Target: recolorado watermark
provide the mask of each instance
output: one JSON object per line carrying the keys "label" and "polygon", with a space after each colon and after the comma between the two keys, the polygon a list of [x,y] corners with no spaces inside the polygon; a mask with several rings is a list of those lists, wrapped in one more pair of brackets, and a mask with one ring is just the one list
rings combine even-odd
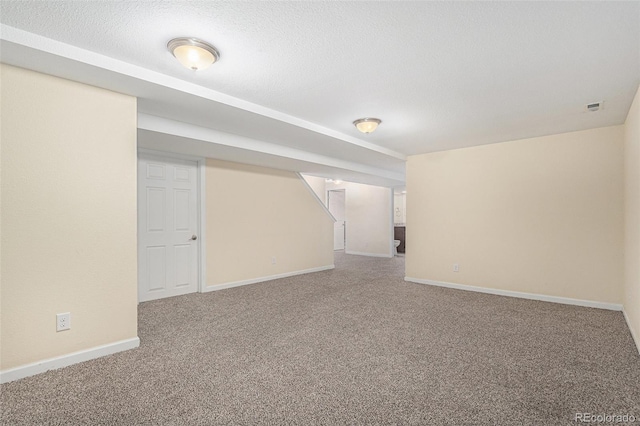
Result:
{"label": "recolorado watermark", "polygon": [[634,415],[630,414],[614,414],[592,413],[576,413],[573,420],[577,423],[635,423],[637,419]]}

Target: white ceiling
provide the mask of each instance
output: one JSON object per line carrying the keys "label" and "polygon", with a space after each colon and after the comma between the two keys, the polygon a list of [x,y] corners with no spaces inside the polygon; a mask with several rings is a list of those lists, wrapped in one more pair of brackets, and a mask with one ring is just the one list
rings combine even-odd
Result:
{"label": "white ceiling", "polygon": [[[230,146],[240,135],[246,143],[227,159],[309,172],[313,165],[328,176],[350,170],[358,181],[394,186],[403,184],[405,156],[422,153],[618,124],[623,123],[640,80],[640,2],[225,2],[125,1],[80,2],[2,1],[0,7],[2,61],[138,96],[140,113],[165,119],[148,119],[149,128],[140,131],[142,145],[168,150],[182,150],[188,144],[197,155],[213,155],[220,146]],[[195,73],[180,66],[166,49],[168,39],[188,35],[209,41],[221,51],[221,60],[209,69]],[[364,136],[350,122],[364,116],[380,117],[384,122],[374,134]],[[584,112],[585,103],[605,100],[605,108],[597,113]],[[224,134],[230,135],[223,144],[218,143]]]}

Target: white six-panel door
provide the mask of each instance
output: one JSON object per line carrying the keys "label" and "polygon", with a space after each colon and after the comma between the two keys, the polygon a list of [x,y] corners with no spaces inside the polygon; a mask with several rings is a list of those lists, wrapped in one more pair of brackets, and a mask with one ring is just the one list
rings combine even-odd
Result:
{"label": "white six-panel door", "polygon": [[197,162],[177,159],[172,159],[141,153],[138,160],[138,293],[140,302],[189,293],[197,291],[199,258],[198,251],[198,213]]}

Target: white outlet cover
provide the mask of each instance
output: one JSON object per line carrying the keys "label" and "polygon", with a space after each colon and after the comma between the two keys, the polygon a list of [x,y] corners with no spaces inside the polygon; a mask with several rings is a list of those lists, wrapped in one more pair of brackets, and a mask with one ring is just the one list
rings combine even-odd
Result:
{"label": "white outlet cover", "polygon": [[70,328],[70,313],[68,312],[66,313],[60,313],[56,315],[56,331],[60,331],[69,330]]}

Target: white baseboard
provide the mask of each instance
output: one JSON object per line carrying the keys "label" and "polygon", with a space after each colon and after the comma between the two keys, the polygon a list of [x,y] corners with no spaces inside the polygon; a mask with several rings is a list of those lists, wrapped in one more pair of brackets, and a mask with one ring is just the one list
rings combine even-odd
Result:
{"label": "white baseboard", "polygon": [[120,341],[52,358],[6,370],[0,372],[0,383],[6,383],[45,372],[49,370],[57,369],[123,351],[139,347],[140,343],[140,339],[137,337]]}
{"label": "white baseboard", "polygon": [[625,312],[624,307],[622,311],[627,324],[635,344],[638,350],[638,351],[640,355],[640,335],[638,335],[631,322],[626,311]]}
{"label": "white baseboard", "polygon": [[490,294],[534,300],[549,302],[572,305],[595,308],[617,311],[622,311],[622,305],[613,303],[601,302],[538,294],[520,292],[481,287],[429,280],[409,277],[405,277],[405,281],[429,285],[456,289]]}
{"label": "white baseboard", "polygon": [[344,254],[365,256],[374,257],[392,258],[395,257],[391,254],[384,254],[372,253],[362,252],[346,251],[346,249]]}
{"label": "white baseboard", "polygon": [[263,282],[283,278],[299,275],[333,269],[335,269],[335,264],[313,268],[274,275],[239,281],[207,286],[203,292],[207,292],[220,290]]}

